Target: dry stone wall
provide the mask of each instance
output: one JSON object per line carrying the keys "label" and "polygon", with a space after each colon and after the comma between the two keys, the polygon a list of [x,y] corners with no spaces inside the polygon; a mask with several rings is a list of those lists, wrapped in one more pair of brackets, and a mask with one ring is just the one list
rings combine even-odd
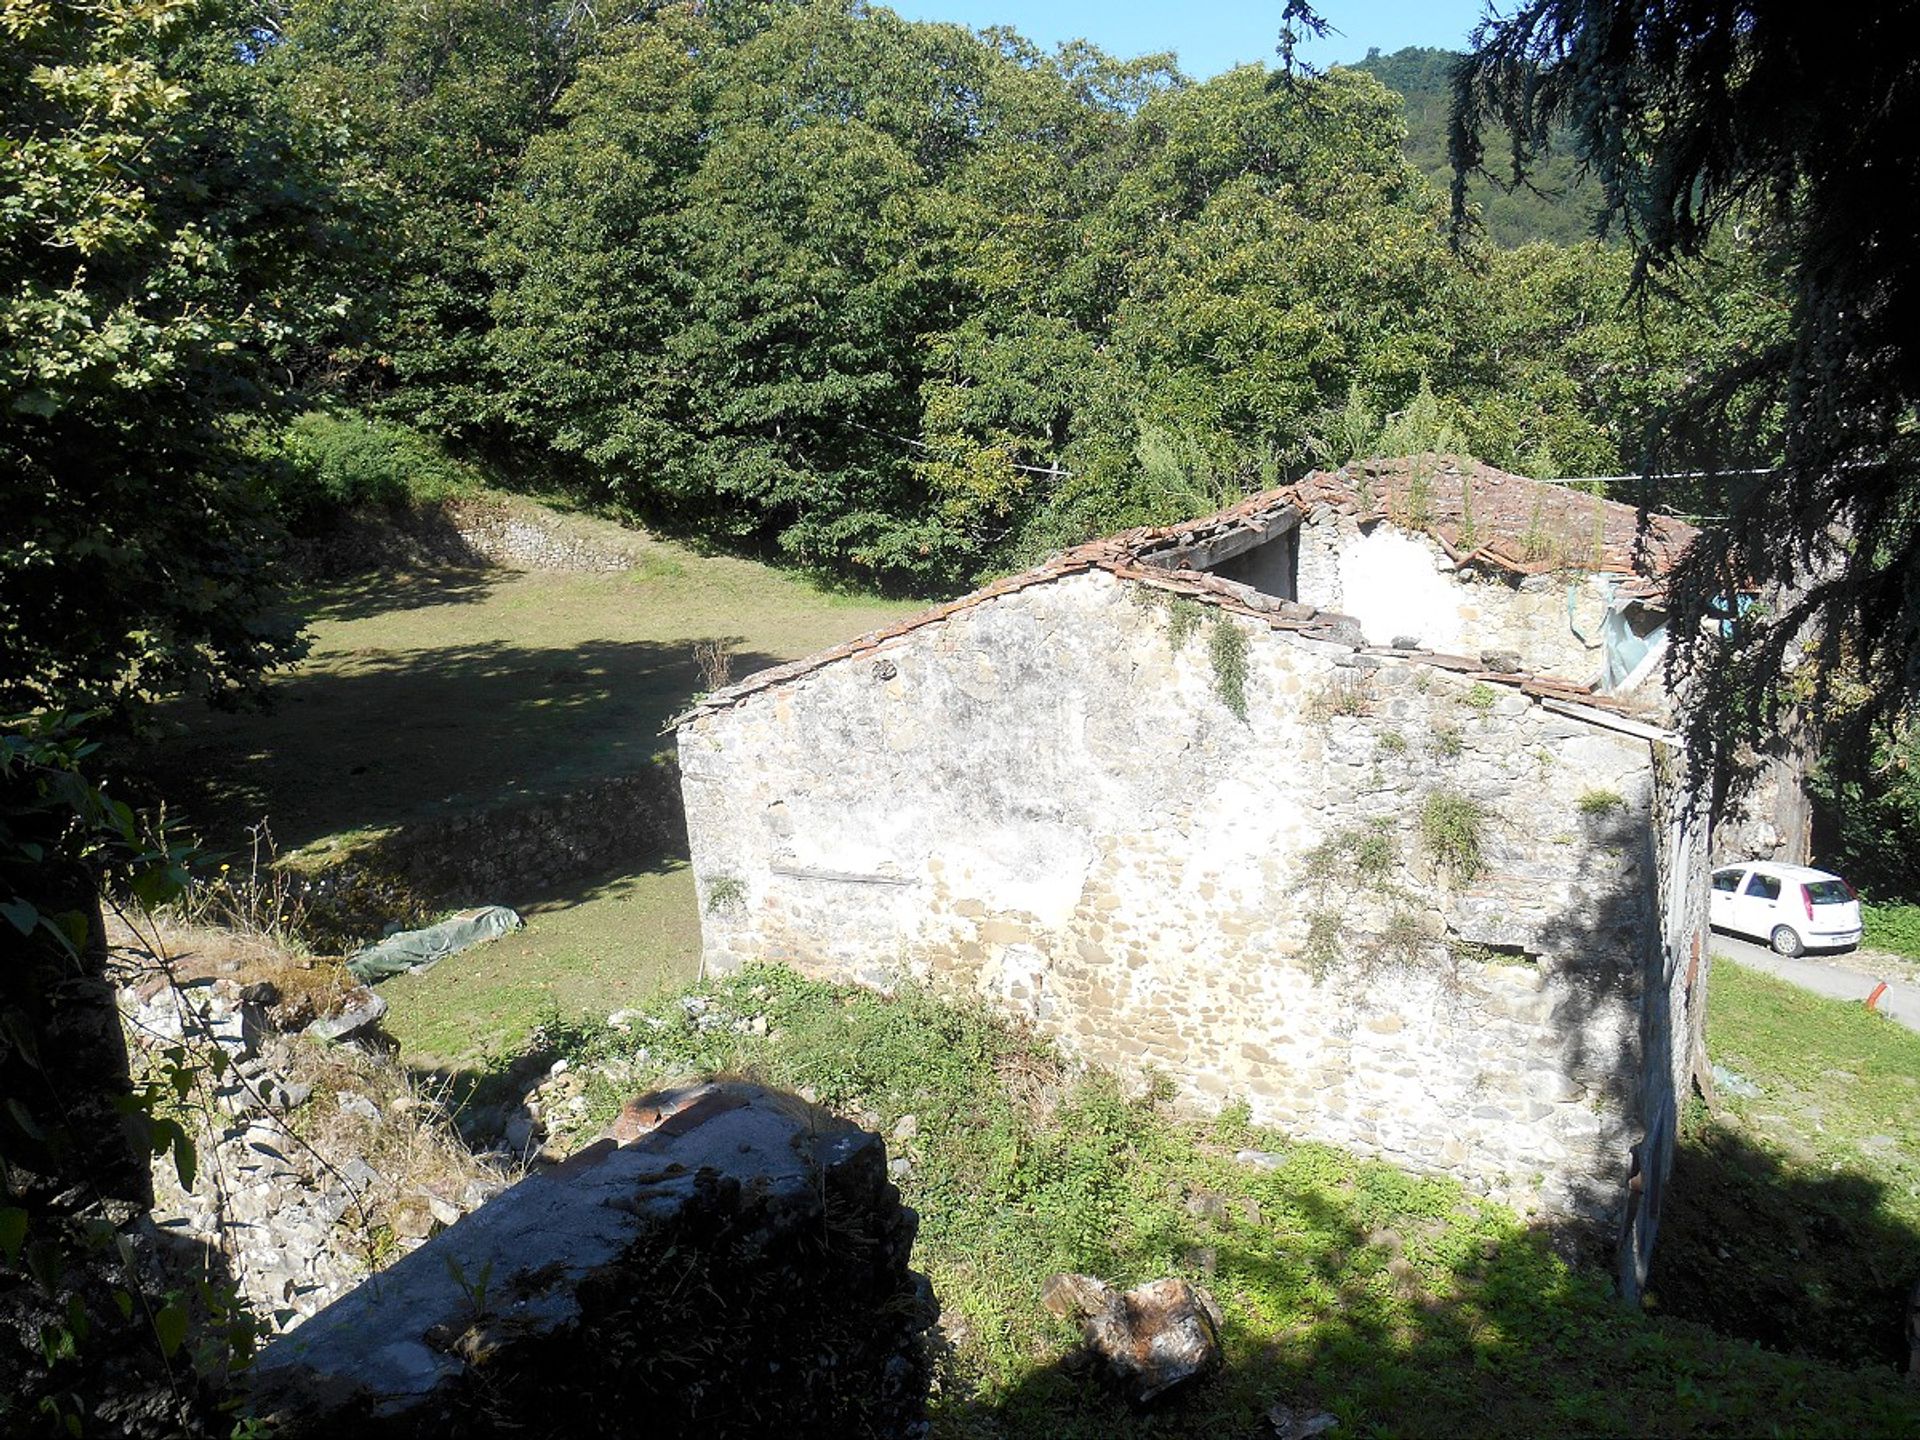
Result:
{"label": "dry stone wall", "polygon": [[[1655,746],[1441,670],[1294,637],[1243,617],[1175,612],[1143,588],[1094,572],[1004,596],[684,725],[680,756],[709,966],[782,959],[812,973],[885,985],[907,974],[982,992],[1087,1058],[1136,1076],[1155,1070],[1198,1106],[1244,1098],[1257,1121],[1465,1181],[1476,1190],[1604,1225],[1620,1221],[1645,1107],[1645,989],[1667,975],[1658,898]],[[1438,811],[1472,820],[1484,864],[1477,875],[1443,864],[1425,835]],[[1222,699],[1216,625],[1238,626],[1244,637],[1246,720]]]}
{"label": "dry stone wall", "polygon": [[927,1351],[920,1338],[938,1312],[929,1286],[908,1268],[917,1221],[887,1178],[883,1141],[792,1096],[745,1085],[705,1085],[631,1101],[616,1132],[549,1170],[529,1176],[264,1350],[253,1367],[254,1409],[284,1438],[526,1436],[888,1437],[916,1434],[927,1388]]}

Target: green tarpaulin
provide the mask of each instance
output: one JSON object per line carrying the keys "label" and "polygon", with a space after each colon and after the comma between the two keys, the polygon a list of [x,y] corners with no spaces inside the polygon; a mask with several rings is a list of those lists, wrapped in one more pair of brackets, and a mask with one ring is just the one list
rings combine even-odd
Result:
{"label": "green tarpaulin", "polygon": [[360,982],[369,983],[430,966],[443,958],[520,928],[522,920],[514,910],[503,906],[488,906],[461,913],[425,929],[399,932],[349,958],[348,969]]}

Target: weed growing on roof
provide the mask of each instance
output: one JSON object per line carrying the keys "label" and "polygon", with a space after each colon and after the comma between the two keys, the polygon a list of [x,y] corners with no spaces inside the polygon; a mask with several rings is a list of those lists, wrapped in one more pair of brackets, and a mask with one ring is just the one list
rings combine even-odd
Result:
{"label": "weed growing on roof", "polygon": [[1478,802],[1458,792],[1442,790],[1429,795],[1420,812],[1419,829],[1423,847],[1437,866],[1450,873],[1456,883],[1468,883],[1484,871],[1483,833],[1487,812]]}
{"label": "weed growing on roof", "polygon": [[1475,681],[1462,696],[1462,702],[1469,707],[1484,714],[1490,711],[1497,702],[1498,694],[1492,686],[1483,681]]}
{"label": "weed growing on roof", "polygon": [[1604,818],[1624,808],[1626,802],[1620,794],[1612,790],[1595,788],[1584,791],[1577,801],[1577,809],[1581,815],[1593,818]]}
{"label": "weed growing on roof", "polygon": [[1464,740],[1459,727],[1442,723],[1435,726],[1431,735],[1430,748],[1435,755],[1444,759],[1456,759],[1464,752]]}
{"label": "weed growing on roof", "polygon": [[1409,527],[1424,529],[1430,525],[1433,517],[1432,506],[1431,481],[1424,467],[1420,466],[1415,469],[1406,492],[1402,519]]}
{"label": "weed growing on roof", "polygon": [[1243,723],[1248,717],[1247,687],[1249,642],[1242,628],[1225,614],[1216,614],[1209,640],[1209,650],[1215,695]]}

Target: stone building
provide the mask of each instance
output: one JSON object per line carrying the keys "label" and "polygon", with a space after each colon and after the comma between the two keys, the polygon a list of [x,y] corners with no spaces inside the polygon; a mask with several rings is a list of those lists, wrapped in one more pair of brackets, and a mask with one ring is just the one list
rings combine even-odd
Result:
{"label": "stone building", "polygon": [[1642,690],[1659,644],[1658,577],[1690,538],[1686,526],[1466,463],[1432,458],[1315,475],[1184,526],[1130,532],[1084,546],[881,632],[712,693],[679,722],[679,752],[708,967],[780,959],[812,974],[885,986],[908,976],[984,995],[1084,1058],[1137,1077],[1155,1071],[1200,1108],[1243,1099],[1257,1122],[1462,1181],[1549,1218],[1618,1236],[1622,1287],[1633,1294],[1643,1276],[1703,1008],[1706,817],[1685,786],[1684,756]]}

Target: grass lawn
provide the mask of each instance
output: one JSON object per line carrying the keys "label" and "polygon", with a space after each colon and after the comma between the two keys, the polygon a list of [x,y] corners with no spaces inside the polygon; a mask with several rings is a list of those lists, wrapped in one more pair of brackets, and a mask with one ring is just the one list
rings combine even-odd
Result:
{"label": "grass lawn", "polygon": [[[672,742],[660,730],[705,684],[693,647],[706,640],[729,646],[734,677],[855,636],[918,608],[916,604],[834,593],[764,565],[643,539],[636,567],[618,574],[452,570],[368,577],[321,588],[306,598],[314,647],[307,660],[276,684],[270,713],[222,716],[182,705],[165,716],[167,732],[148,767],[173,812],[223,847],[240,848],[246,825],[266,816],[281,852],[311,846],[346,848],[366,833],[563,792],[586,780],[636,771]],[[392,1007],[389,1027],[412,1056],[467,1068],[516,1050],[544,1015],[608,1012],[665,983],[691,978],[698,958],[698,920],[684,855],[664,855],[639,872],[601,874],[554,892],[470,896],[521,908],[530,923],[521,933],[383,987]]]}
{"label": "grass lawn", "polygon": [[[917,1133],[889,1148],[914,1166],[901,1188],[922,1219],[914,1256],[943,1301],[934,1435],[954,1440],[1128,1440],[1139,1436],[1264,1436],[1270,1406],[1335,1413],[1340,1436],[1753,1435],[1897,1435],[1920,1431],[1920,1397],[1888,1369],[1854,1371],[1772,1353],[1682,1320],[1627,1311],[1599,1275],[1572,1269],[1508,1210],[1468,1197],[1459,1187],[1247,1127],[1243,1113],[1199,1123],[1125,1092],[1114,1076],[1068,1067],[1047,1047],[979,1011],[908,991],[895,998],[808,982],[769,966],[660,999],[628,1035],[593,1026],[555,1032],[556,1046],[589,1081],[581,1139],[607,1119],[624,1096],[687,1073],[730,1071],[800,1090],[888,1132],[910,1113]],[[1225,1312],[1226,1369],[1187,1399],[1141,1414],[1061,1364],[1077,1337],[1040,1308],[1041,1283],[1056,1270],[1083,1270],[1123,1284],[1179,1273],[1211,1288]],[[1235,1150],[1252,1145],[1276,1157],[1269,1170],[1236,1163]]]}
{"label": "grass lawn", "polygon": [[1765,975],[1723,961],[1712,967],[1708,1043],[1714,1060],[1760,1088],[1746,1097],[1723,1085],[1719,1118],[1697,1105],[1686,1120],[1650,1287],[1661,1305],[1766,1343],[1852,1363],[1896,1364],[1906,1358],[1906,1297],[1920,1275],[1920,1036],[1857,1005],[1819,998]]}

